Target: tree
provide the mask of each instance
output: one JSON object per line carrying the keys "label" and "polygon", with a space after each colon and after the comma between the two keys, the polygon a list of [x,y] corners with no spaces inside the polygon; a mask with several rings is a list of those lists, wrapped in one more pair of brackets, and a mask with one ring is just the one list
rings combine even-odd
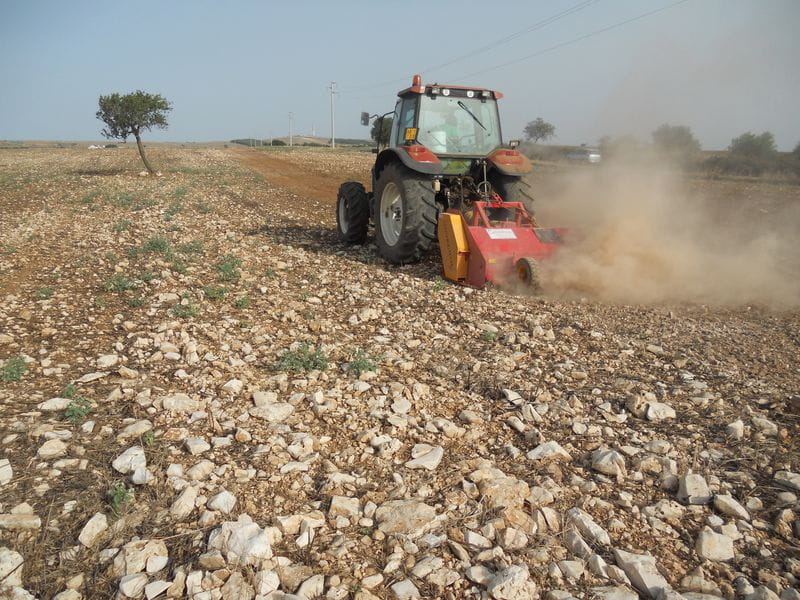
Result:
{"label": "tree", "polygon": [[159,94],[149,94],[138,90],[130,94],[122,95],[115,93],[99,97],[99,109],[95,116],[104,122],[106,126],[101,132],[105,137],[126,140],[131,134],[135,137],[140,155],[147,170],[152,175],[156,173],[146,158],[140,135],[142,131],[149,131],[154,127],[162,129],[167,127],[166,113],[172,109],[171,104]]}
{"label": "tree", "polygon": [[674,159],[681,161],[687,161],[691,160],[700,152],[701,148],[700,142],[693,135],[689,126],[674,126],[667,124],[663,124],[655,130],[652,134],[653,141],[656,148]]}
{"label": "tree", "polygon": [[527,139],[531,141],[535,144],[541,140],[546,141],[555,136],[555,126],[545,121],[540,117],[533,121],[528,123],[524,129],[524,133]]}
{"label": "tree", "polygon": [[383,119],[379,118],[374,121],[370,133],[371,138],[379,144],[382,145],[388,145],[393,121],[393,117],[384,117]]}
{"label": "tree", "polygon": [[731,154],[744,157],[768,160],[775,158],[777,154],[777,149],[773,134],[769,132],[764,132],[760,135],[756,135],[750,132],[746,132],[731,141],[728,150]]}
{"label": "tree", "polygon": [[798,159],[800,159],[800,142],[798,142],[793,151],[794,156]]}

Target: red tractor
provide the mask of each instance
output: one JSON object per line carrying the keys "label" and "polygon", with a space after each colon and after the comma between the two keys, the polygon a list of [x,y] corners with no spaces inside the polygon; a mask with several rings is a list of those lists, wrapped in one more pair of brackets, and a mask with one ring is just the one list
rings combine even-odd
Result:
{"label": "red tractor", "polygon": [[[337,201],[337,228],[341,241],[350,244],[365,244],[370,222],[374,223],[377,247],[381,256],[393,265],[418,261],[438,237],[445,278],[481,289],[487,282],[502,283],[511,276],[531,285],[537,285],[536,261],[548,257],[562,242],[563,230],[539,228],[533,219],[531,187],[522,177],[533,169],[528,159],[516,149],[516,144],[503,145],[497,103],[502,94],[488,89],[422,83],[420,75],[414,75],[411,87],[401,90],[394,112],[388,147],[375,149],[377,156],[372,171],[372,192],[367,192],[362,183],[350,181],[340,185]],[[382,119],[391,113],[381,116],[362,113],[362,124],[368,125],[371,118]]]}

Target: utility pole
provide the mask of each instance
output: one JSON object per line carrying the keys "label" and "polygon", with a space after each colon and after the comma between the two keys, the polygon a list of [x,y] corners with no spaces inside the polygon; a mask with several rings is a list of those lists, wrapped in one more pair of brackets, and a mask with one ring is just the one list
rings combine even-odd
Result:
{"label": "utility pole", "polygon": [[293,117],[293,113],[291,111],[288,115],[289,121],[289,146],[292,147],[293,145],[292,121]]}
{"label": "utility pole", "polygon": [[336,81],[331,81],[328,89],[331,95],[330,101],[331,119],[331,147],[335,149],[335,112],[334,108],[336,91]]}

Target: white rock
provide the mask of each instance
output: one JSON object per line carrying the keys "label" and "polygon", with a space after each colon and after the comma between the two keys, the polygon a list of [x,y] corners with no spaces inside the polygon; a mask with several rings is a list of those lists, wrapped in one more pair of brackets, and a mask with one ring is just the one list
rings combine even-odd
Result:
{"label": "white rock", "polygon": [[129,424],[120,431],[117,436],[117,440],[121,441],[131,437],[137,437],[153,429],[153,425],[151,421],[145,419],[141,419]]}
{"label": "white rock", "polygon": [[678,499],[687,504],[707,504],[711,502],[712,496],[705,479],[701,475],[689,473],[680,478],[679,482]]}
{"label": "white rock", "polygon": [[302,598],[306,598],[310,599],[315,598],[322,597],[324,592],[325,576],[321,574],[317,574],[305,580],[296,591],[296,595]]}
{"label": "white rock", "polygon": [[67,445],[59,439],[51,439],[44,442],[37,452],[38,457],[44,460],[61,457],[65,455],[67,450]]}
{"label": "white rock", "polygon": [[753,417],[752,422],[755,428],[759,430],[760,432],[766,436],[770,436],[772,437],[777,436],[778,432],[778,428],[776,424],[766,419],[757,417]]}
{"label": "white rock", "polygon": [[714,496],[714,508],[723,514],[748,521],[750,520],[750,516],[747,510],[735,499],[731,495],[723,494],[718,494]]}
{"label": "white rock", "polygon": [[103,513],[99,512],[96,513],[87,521],[78,537],[79,542],[88,548],[92,547],[100,534],[108,528],[108,523],[107,516]]}
{"label": "white rock", "polygon": [[419,591],[412,581],[405,579],[400,581],[399,581],[390,586],[395,598],[402,600],[418,599],[421,597]]}
{"label": "white rock", "polygon": [[4,458],[0,460],[0,486],[8,483],[12,480],[13,476],[13,470],[9,460],[10,459]]}
{"label": "white rock", "polygon": [[189,516],[194,509],[197,496],[197,489],[191,485],[186,486],[173,503],[170,508],[170,515],[177,520],[182,520]]}
{"label": "white rock", "polygon": [[595,522],[591,516],[579,508],[575,507],[567,511],[565,515],[568,521],[573,524],[584,537],[598,544],[607,546],[611,544],[610,538],[607,532],[599,525]]}
{"label": "white rock", "polygon": [[145,586],[148,582],[147,574],[141,573],[126,575],[121,578],[119,586],[120,593],[129,598],[137,598],[141,596],[144,591]]}
{"label": "white rock", "polygon": [[22,567],[24,560],[21,554],[6,547],[0,547],[0,582],[5,585],[10,586],[22,585]]}
{"label": "white rock", "polygon": [[597,449],[592,454],[592,468],[601,473],[619,478],[623,477],[627,474],[625,460],[621,453],[615,450],[605,449]]}
{"label": "white rock", "polygon": [[96,365],[98,369],[107,369],[112,367],[119,363],[119,359],[118,355],[114,354],[108,354],[99,356],[96,361]]}
{"label": "white rock", "polygon": [[255,575],[254,582],[256,595],[257,594],[265,596],[271,592],[277,590],[280,586],[280,579],[278,575],[275,571],[270,570],[268,571],[260,571]]}
{"label": "white rock", "polygon": [[149,562],[151,565],[151,571],[153,566],[151,559],[155,557],[161,557],[156,561],[157,565],[165,565],[169,555],[166,546],[162,540],[154,540],[137,540],[126,543],[119,551],[114,558],[112,567],[112,571],[115,576],[131,575],[144,572],[148,567]]}
{"label": "white rock", "polygon": [[214,463],[208,460],[202,460],[187,470],[186,474],[187,478],[193,481],[199,481],[205,479],[217,467]]}
{"label": "white rock", "polygon": [[261,406],[257,406],[249,409],[248,411],[251,416],[255,418],[263,419],[271,423],[282,422],[294,412],[294,407],[288,403],[272,403]]}
{"label": "white rock", "polygon": [[658,402],[650,402],[647,407],[646,416],[647,420],[654,422],[658,422],[670,419],[673,419],[677,416],[675,411],[669,404]]}
{"label": "white rock", "polygon": [[112,462],[112,467],[117,471],[123,474],[127,474],[138,469],[146,467],[146,459],[144,449],[140,446],[132,446],[127,449]]}
{"label": "white rock", "polygon": [[476,566],[471,566],[465,569],[465,576],[471,581],[480,585],[485,585],[489,583],[494,576],[494,572],[482,565],[474,565]]}
{"label": "white rock", "polygon": [[233,509],[237,501],[236,497],[224,488],[221,492],[211,497],[208,502],[207,506],[211,509],[220,511],[228,515]]}
{"label": "white rock", "polygon": [[197,411],[202,408],[202,404],[183,393],[179,393],[164,397],[161,400],[164,410],[180,413],[188,413]]}
{"label": "white rock", "polygon": [[577,581],[583,574],[585,570],[585,566],[583,562],[578,560],[562,560],[557,562],[557,565],[564,577]]}
{"label": "white rock", "polygon": [[263,406],[277,402],[278,397],[277,393],[273,392],[260,391],[256,391],[252,393],[252,398],[255,406]]}
{"label": "white rock", "polygon": [[42,411],[48,412],[65,410],[69,405],[72,401],[71,399],[58,397],[54,397],[37,405],[37,408]]}
{"label": "white rock", "polygon": [[209,549],[218,549],[225,555],[228,562],[232,564],[242,564],[258,566],[264,560],[272,557],[271,538],[273,534],[261,528],[246,514],[242,514],[237,521],[229,521],[222,524],[222,526],[212,531],[209,537],[208,545]]}
{"label": "white rock", "polygon": [[15,514],[4,513],[0,515],[0,530],[26,530],[39,529],[41,526],[41,518],[34,514],[21,513]]}
{"label": "white rock", "polygon": [[610,586],[608,587],[597,587],[591,588],[592,596],[598,600],[639,600],[639,595],[626,587],[618,586]]}
{"label": "white rock", "polygon": [[211,448],[210,444],[203,438],[188,438],[183,442],[188,452],[193,455],[197,455],[203,453]]}
{"label": "white rock", "polygon": [[359,517],[360,513],[360,502],[358,498],[341,496],[334,496],[333,495],[328,513],[329,517],[343,516],[349,518]]}
{"label": "white rock", "polygon": [[716,533],[710,527],[704,527],[698,536],[695,548],[698,555],[702,558],[713,561],[726,561],[734,558],[733,540],[725,535]]}
{"label": "white rock", "polygon": [[383,503],[376,511],[375,516],[380,530],[387,534],[401,533],[413,536],[422,534],[434,523],[436,514],[434,508],[421,502],[413,500],[393,500]]}
{"label": "white rock", "polygon": [[231,379],[222,386],[222,390],[232,395],[238,395],[242,391],[243,387],[243,382],[237,379]]}
{"label": "white rock", "polygon": [[145,596],[147,600],[151,600],[157,597],[171,587],[172,584],[167,581],[159,580],[148,583],[144,588]]}
{"label": "white rock", "polygon": [[630,580],[633,586],[646,595],[652,598],[656,598],[662,590],[671,589],[669,584],[659,572],[656,566],[655,559],[650,555],[637,555],[623,551],[615,548],[614,552],[616,563],[624,572]]}
{"label": "white rock", "polygon": [[562,459],[571,460],[571,455],[555,441],[550,441],[543,443],[527,453],[527,457],[532,460],[557,459]]}
{"label": "white rock", "polygon": [[777,484],[800,492],[800,474],[787,471],[777,471],[774,476],[774,478]]}
{"label": "white rock", "polygon": [[[422,446],[426,446],[428,451],[421,454],[405,463],[405,466],[412,469],[426,469],[431,471],[436,469],[443,457],[444,451],[441,446],[430,447],[423,444],[418,444],[415,448]],[[413,450],[411,455],[414,455]]]}
{"label": "white rock", "polygon": [[499,572],[492,578],[487,587],[487,591],[491,598],[498,600],[529,600],[537,597],[536,587],[533,581],[530,580],[530,576],[527,567],[518,565],[513,565]]}
{"label": "white rock", "polygon": [[731,437],[738,440],[744,438],[744,425],[743,420],[739,419],[733,422],[732,422],[726,426],[726,434]]}

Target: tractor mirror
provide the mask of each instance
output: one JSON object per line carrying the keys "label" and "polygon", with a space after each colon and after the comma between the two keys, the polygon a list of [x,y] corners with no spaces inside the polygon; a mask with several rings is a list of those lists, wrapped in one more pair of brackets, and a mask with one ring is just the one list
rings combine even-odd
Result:
{"label": "tractor mirror", "polygon": [[510,148],[513,149],[517,148],[520,144],[520,140],[518,139],[514,140],[510,140],[509,143]]}
{"label": "tractor mirror", "polygon": [[361,115],[361,125],[366,126],[370,125],[369,124],[369,113],[367,112],[362,112]]}

